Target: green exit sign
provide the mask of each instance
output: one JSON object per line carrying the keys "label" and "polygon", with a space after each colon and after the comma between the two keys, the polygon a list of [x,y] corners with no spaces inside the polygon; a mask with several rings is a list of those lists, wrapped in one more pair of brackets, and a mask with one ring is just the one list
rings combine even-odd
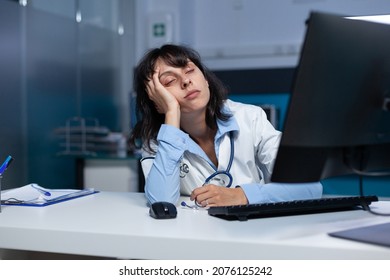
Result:
{"label": "green exit sign", "polygon": [[156,37],[164,37],[166,34],[166,27],[164,23],[155,23],[153,26],[153,36]]}

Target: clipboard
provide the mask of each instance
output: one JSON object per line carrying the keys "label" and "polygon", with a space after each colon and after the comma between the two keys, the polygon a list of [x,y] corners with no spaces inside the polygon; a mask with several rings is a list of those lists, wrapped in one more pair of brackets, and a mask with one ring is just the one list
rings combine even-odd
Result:
{"label": "clipboard", "polygon": [[73,189],[50,189],[44,188],[35,183],[31,183],[22,187],[1,191],[1,205],[24,206],[42,207],[54,204],[81,197],[94,194],[99,192],[92,188],[82,189],[83,190]]}

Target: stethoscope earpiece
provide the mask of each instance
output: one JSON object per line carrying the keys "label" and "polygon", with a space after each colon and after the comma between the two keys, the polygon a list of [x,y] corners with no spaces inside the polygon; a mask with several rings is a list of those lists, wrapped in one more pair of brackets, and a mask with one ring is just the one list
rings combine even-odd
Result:
{"label": "stethoscope earpiece", "polygon": [[198,209],[199,204],[198,206],[197,204],[193,206],[189,205],[184,201],[182,201],[181,204],[181,206],[190,208],[191,209]]}

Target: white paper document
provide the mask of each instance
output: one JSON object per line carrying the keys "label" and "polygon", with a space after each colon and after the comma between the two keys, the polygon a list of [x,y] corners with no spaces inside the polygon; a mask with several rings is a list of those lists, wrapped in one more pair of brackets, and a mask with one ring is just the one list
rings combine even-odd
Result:
{"label": "white paper document", "polygon": [[1,204],[4,205],[39,206],[43,206],[52,204],[83,196],[98,192],[92,188],[79,190],[80,189],[52,189],[44,188],[35,183],[31,183],[22,187],[1,191]]}

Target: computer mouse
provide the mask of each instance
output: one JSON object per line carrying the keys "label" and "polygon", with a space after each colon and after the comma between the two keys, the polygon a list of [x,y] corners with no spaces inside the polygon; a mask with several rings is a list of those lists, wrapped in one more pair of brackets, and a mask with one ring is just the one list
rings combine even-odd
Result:
{"label": "computer mouse", "polygon": [[176,218],[177,214],[177,210],[175,205],[169,202],[166,202],[162,201],[160,202],[156,202],[152,204],[151,205],[149,211],[149,215],[154,218],[157,219],[167,219]]}

